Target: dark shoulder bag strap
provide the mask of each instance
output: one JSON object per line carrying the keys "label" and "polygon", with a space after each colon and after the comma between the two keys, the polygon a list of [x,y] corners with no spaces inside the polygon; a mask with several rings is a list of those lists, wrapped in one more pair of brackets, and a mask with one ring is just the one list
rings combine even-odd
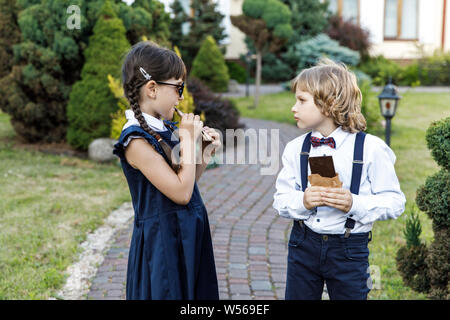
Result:
{"label": "dark shoulder bag strap", "polygon": [[[353,161],[352,170],[352,175],[350,189],[351,193],[358,195],[359,193],[363,164],[364,141],[366,134],[361,131],[357,133],[355,141]],[[351,231],[355,225],[355,220],[351,219],[352,218],[347,218],[345,225],[345,238],[349,237]]]}

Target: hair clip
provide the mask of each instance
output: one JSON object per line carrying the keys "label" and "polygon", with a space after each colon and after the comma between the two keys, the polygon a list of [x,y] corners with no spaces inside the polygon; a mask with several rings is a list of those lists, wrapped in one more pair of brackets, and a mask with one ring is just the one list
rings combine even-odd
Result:
{"label": "hair clip", "polygon": [[150,76],[141,66],[139,69],[143,76],[148,80],[152,79],[151,78],[151,74]]}

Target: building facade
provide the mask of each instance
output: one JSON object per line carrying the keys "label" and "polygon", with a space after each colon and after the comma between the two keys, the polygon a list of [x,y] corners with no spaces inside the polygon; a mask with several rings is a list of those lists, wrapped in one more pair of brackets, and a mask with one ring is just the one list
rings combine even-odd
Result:
{"label": "building facade", "polygon": [[[386,58],[397,60],[408,60],[419,58],[423,53],[431,54],[438,49],[445,51],[450,51],[450,1],[444,0],[329,0],[329,10],[341,16],[345,19],[350,19],[369,31],[371,44],[370,54],[375,55],[383,54]],[[245,36],[242,32],[231,24],[229,16],[242,14],[242,6],[243,0],[214,0],[218,5],[219,9],[225,17],[223,23],[228,37],[222,43],[227,48],[225,58],[230,60],[239,59],[240,54],[245,54],[247,50],[244,40]],[[181,0],[187,12],[189,12],[190,0]],[[166,5],[166,9],[170,11],[169,5],[174,0],[159,0]]]}

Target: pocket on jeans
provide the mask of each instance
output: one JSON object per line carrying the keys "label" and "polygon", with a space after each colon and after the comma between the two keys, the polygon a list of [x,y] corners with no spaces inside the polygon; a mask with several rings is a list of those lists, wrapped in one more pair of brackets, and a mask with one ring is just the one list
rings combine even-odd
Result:
{"label": "pocket on jeans", "polygon": [[298,247],[305,239],[305,226],[300,226],[298,223],[294,222],[294,225],[291,231],[290,238],[288,244],[289,246],[294,247]]}
{"label": "pocket on jeans", "polygon": [[346,246],[345,249],[345,254],[347,259],[354,261],[359,261],[363,262],[364,261],[368,261],[369,253],[369,248],[366,246]]}

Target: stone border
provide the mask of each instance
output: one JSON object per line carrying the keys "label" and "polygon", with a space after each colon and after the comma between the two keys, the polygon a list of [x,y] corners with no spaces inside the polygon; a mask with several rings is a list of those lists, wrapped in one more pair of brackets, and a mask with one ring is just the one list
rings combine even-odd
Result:
{"label": "stone border", "polygon": [[53,297],[49,300],[61,299],[68,300],[76,300],[85,299],[85,295],[88,294],[91,282],[97,272],[98,267],[102,264],[105,254],[113,244],[114,238],[118,231],[128,226],[128,222],[133,218],[134,213],[131,202],[127,202],[122,205],[111,213],[105,220],[104,224],[93,232],[87,235],[87,240],[80,245],[82,251],[79,256],[78,261],[67,268],[66,273],[69,275],[63,288]]}

